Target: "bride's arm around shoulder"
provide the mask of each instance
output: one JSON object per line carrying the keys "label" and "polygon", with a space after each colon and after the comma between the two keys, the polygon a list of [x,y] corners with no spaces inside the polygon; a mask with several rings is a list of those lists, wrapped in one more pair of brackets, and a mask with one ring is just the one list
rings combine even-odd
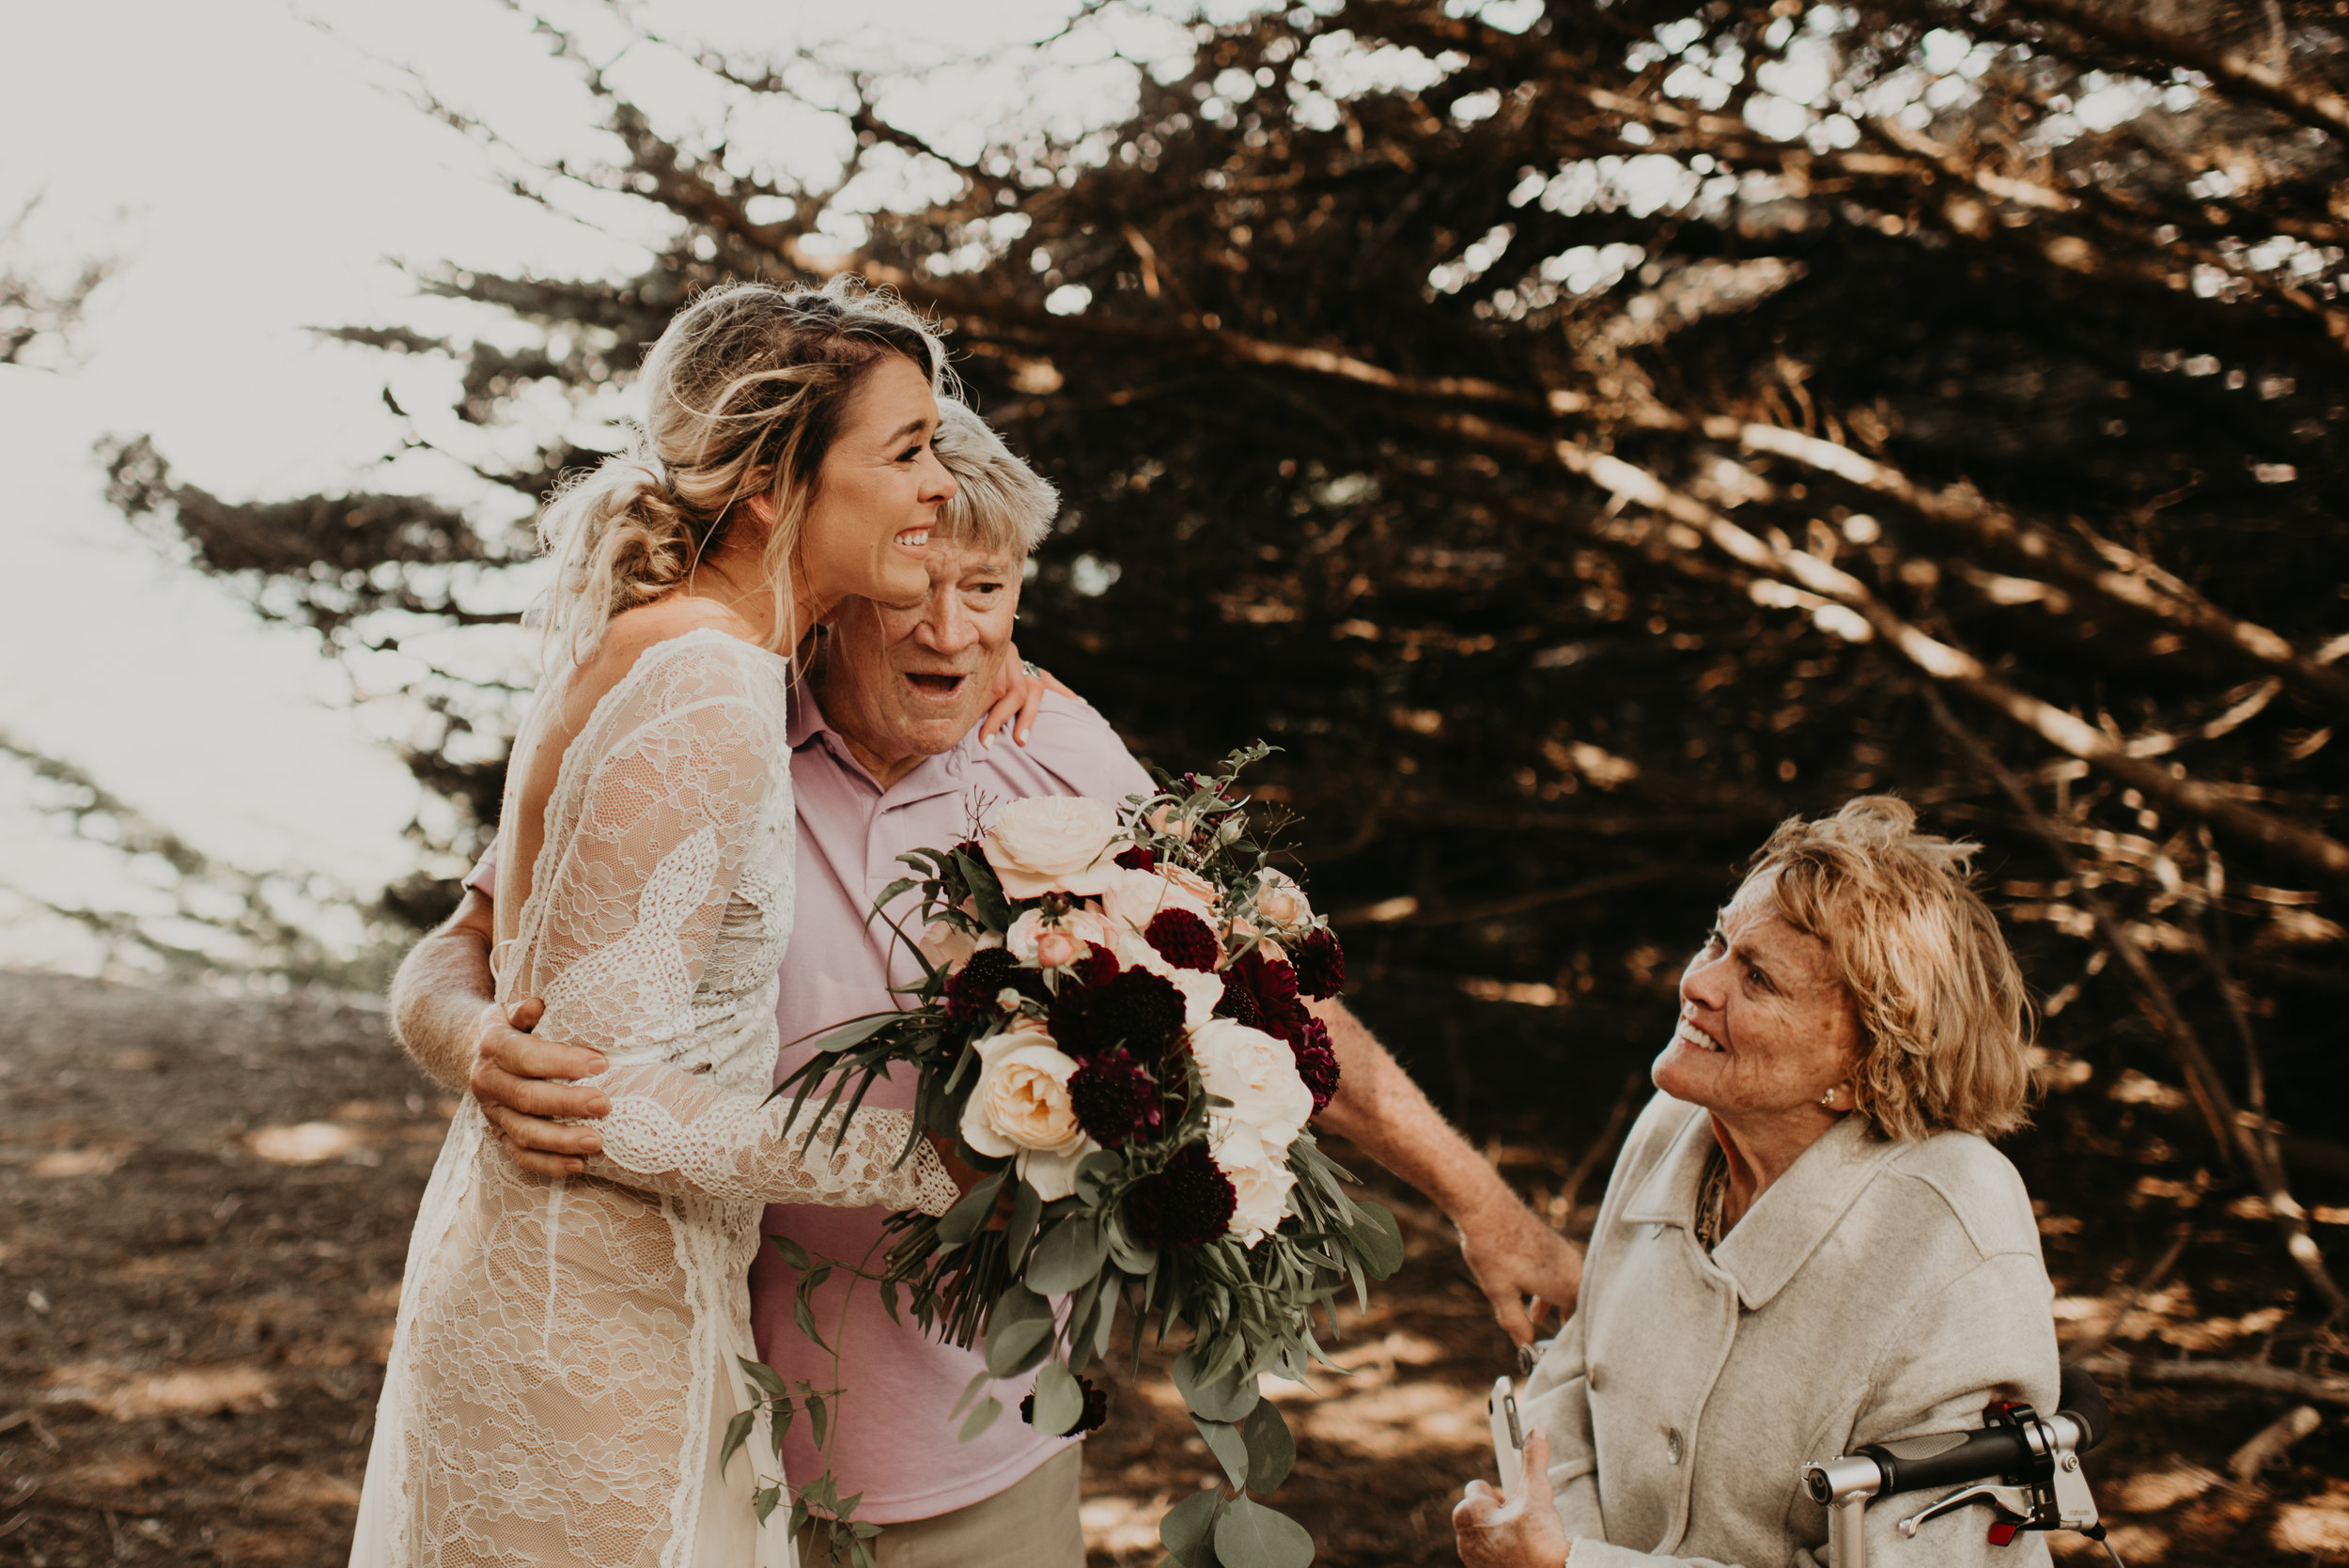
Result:
{"label": "bride's arm around shoulder", "polygon": [[[675,1063],[712,997],[730,991],[754,1012],[773,973],[771,948],[721,938],[730,908],[747,902],[773,930],[789,923],[790,800],[784,664],[739,636],[722,610],[674,600],[617,616],[603,648],[566,689],[562,722],[571,745],[592,748],[549,811],[549,830],[567,838],[540,859],[540,918],[527,938],[547,1006],[542,1031],[603,1051],[612,1065],[590,1082],[610,1096],[613,1112],[597,1126],[604,1150],[587,1162],[588,1173],[644,1189],[733,1200],[889,1206],[943,1213],[957,1190],[927,1143],[897,1164],[911,1127],[902,1112],[859,1111],[834,1148],[838,1117],[801,1153],[805,1126],[784,1136],[785,1105],[724,1088]],[[711,964],[731,958],[746,972],[712,974]]]}

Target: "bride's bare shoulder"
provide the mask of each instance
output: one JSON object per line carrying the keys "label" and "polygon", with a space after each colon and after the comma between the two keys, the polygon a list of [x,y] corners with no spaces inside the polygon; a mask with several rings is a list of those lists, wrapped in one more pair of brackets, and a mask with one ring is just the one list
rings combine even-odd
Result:
{"label": "bride's bare shoulder", "polygon": [[739,613],[708,598],[677,596],[628,610],[614,617],[595,656],[573,673],[566,683],[564,705],[583,713],[623,680],[649,650],[696,631],[714,630],[755,647],[754,630]]}

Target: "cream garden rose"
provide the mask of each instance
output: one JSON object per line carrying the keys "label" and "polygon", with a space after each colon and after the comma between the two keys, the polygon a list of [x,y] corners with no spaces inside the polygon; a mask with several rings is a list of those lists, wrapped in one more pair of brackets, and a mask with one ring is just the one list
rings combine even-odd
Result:
{"label": "cream garden rose", "polygon": [[1211,1114],[1207,1124],[1210,1157],[1234,1187],[1236,1204],[1228,1234],[1238,1236],[1251,1249],[1277,1228],[1285,1214],[1295,1177],[1285,1164],[1285,1147],[1274,1152],[1256,1130],[1220,1114]]}
{"label": "cream garden rose", "polygon": [[1066,1085],[1079,1065],[1038,1029],[1032,1027],[998,1034],[979,1045],[980,1071],[961,1120],[961,1137],[978,1153],[995,1157],[1017,1157],[1017,1171],[1047,1202],[1073,1195],[1077,1164],[1098,1147],[1077,1123]]}
{"label": "cream garden rose", "polygon": [[1084,797],[1035,797],[1012,801],[1001,807],[981,846],[1008,897],[1026,900],[1054,891],[1080,895],[1098,895],[1122,870],[1112,862],[1113,844],[1120,836],[1115,809],[1103,802]]}
{"label": "cream garden rose", "polygon": [[1230,1018],[1213,1017],[1190,1032],[1190,1047],[1206,1091],[1232,1103],[1229,1110],[1216,1112],[1255,1132],[1275,1159],[1282,1157],[1312,1115],[1314,1096],[1298,1073],[1293,1052],[1283,1041]]}

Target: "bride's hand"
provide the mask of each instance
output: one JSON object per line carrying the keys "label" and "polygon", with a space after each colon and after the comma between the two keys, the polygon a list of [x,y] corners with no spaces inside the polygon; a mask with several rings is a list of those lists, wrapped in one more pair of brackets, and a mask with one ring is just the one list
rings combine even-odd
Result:
{"label": "bride's hand", "polygon": [[987,713],[981,720],[978,733],[982,747],[990,746],[995,732],[1013,722],[1013,739],[1024,747],[1046,691],[1050,691],[1081,701],[1077,692],[1044,670],[1022,660],[1015,644],[1006,646]]}

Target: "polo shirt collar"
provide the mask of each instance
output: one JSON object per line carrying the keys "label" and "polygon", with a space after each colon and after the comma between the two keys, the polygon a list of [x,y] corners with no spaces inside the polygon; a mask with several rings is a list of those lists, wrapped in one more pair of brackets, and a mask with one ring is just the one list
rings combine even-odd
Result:
{"label": "polo shirt collar", "polygon": [[[1808,1148],[1712,1250],[1712,1263],[1735,1284],[1744,1308],[1756,1310],[1771,1300],[1823,1242],[1899,1146],[1872,1134],[1863,1117],[1848,1114]],[[1626,1222],[1668,1225],[1690,1231],[1704,1169],[1715,1143],[1709,1116],[1697,1108],[1666,1153],[1628,1198],[1622,1215]]]}

